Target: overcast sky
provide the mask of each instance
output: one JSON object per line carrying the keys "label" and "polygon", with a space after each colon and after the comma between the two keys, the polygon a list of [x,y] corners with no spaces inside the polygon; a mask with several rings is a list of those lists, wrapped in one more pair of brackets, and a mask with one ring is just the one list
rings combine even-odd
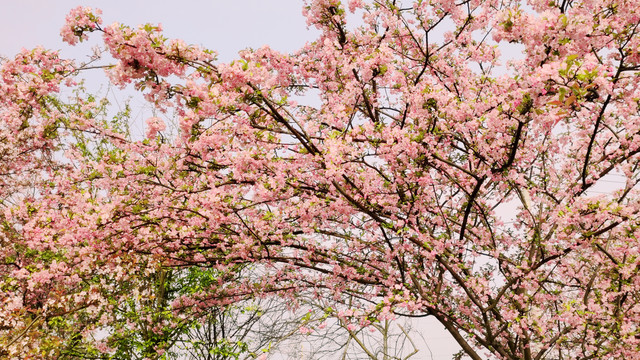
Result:
{"label": "overcast sky", "polygon": [[199,1],[154,1],[124,0],[94,1],[68,0],[21,0],[19,1],[4,1],[0,19],[0,54],[10,56],[21,49],[42,45],[48,48],[61,49],[66,47],[60,40],[59,31],[69,10],[79,5],[103,9],[102,17],[105,24],[117,22],[133,26],[144,23],[162,23],[166,36],[181,38],[188,43],[201,45],[219,52],[220,60],[227,61],[235,57],[236,52],[247,47],[258,47],[267,44],[280,51],[291,51],[301,47],[306,41],[314,39],[314,31],[307,31],[305,20],[301,14],[302,0],[251,0],[233,1],[221,0]]}
{"label": "overcast sky", "polygon": [[[317,36],[317,31],[309,30],[301,13],[303,2],[299,0],[264,0],[154,1],[124,0],[94,1],[68,0],[5,0],[0,15],[0,56],[11,57],[22,48],[29,49],[39,45],[51,49],[61,50],[62,56],[83,60],[90,52],[91,43],[83,43],[73,48],[62,42],[58,33],[69,10],[79,5],[103,9],[102,17],[105,25],[117,22],[132,26],[145,23],[162,24],[166,36],[170,38],[181,38],[187,43],[200,45],[218,52],[220,61],[229,61],[237,57],[237,52],[248,47],[257,48],[266,44],[279,51],[293,52]],[[421,339],[415,339],[423,350],[417,355],[416,359],[451,359],[451,355],[457,348],[449,335],[443,332],[442,327],[431,320],[423,319],[417,321],[416,327],[422,329]],[[133,99],[132,108],[137,104],[144,108],[133,110],[134,121],[140,125],[151,109],[140,100]]]}

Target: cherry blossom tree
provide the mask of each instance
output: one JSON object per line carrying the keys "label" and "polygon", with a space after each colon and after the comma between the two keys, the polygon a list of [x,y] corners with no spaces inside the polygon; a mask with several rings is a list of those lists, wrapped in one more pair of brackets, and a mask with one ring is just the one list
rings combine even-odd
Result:
{"label": "cherry blossom tree", "polygon": [[[70,170],[70,159],[63,159],[60,155],[72,146],[86,144],[86,137],[92,133],[93,118],[105,110],[105,103],[90,97],[78,97],[80,88],[72,76],[81,66],[60,58],[56,52],[37,48],[30,51],[24,50],[12,59],[3,61],[0,71],[0,116],[2,120],[0,127],[2,154],[0,158],[0,205],[2,209],[0,239],[0,275],[2,282],[0,296],[0,334],[0,357],[6,357],[13,353],[12,349],[20,348],[20,352],[27,353],[38,348],[38,342],[23,342],[21,338],[31,338],[46,321],[42,311],[47,297],[60,300],[58,295],[72,293],[78,283],[78,279],[56,276],[56,269],[63,271],[69,265],[59,261],[52,249],[34,247],[30,238],[24,237],[22,233],[30,216],[37,208],[37,198],[42,194],[55,188],[54,178]],[[57,95],[64,88],[76,97],[72,102],[61,102]],[[45,341],[53,345],[65,331],[59,326],[60,331],[51,333]],[[56,313],[64,314],[71,309],[63,310],[63,306],[49,309],[48,317]],[[36,282],[43,282],[43,287],[34,287]]]}
{"label": "cherry blossom tree", "polygon": [[[470,359],[640,359],[640,275],[638,238],[640,123],[639,115],[640,17],[635,0],[468,1],[312,0],[303,7],[309,25],[321,30],[318,38],[291,55],[264,48],[243,51],[233,63],[216,63],[215,52],[164,37],[159,26],[104,25],[97,10],[79,7],[69,15],[61,36],[71,45],[99,32],[115,63],[106,70],[112,85],[133,85],[161,115],[148,120],[146,139],[134,142],[97,123],[91,128],[104,144],[99,156],[83,156],[81,146],[70,146],[66,154],[71,170],[49,172],[34,201],[21,201],[13,212],[22,226],[9,228],[15,243],[38,254],[39,263],[3,271],[2,286],[13,290],[3,297],[3,311],[32,311],[16,294],[19,285],[40,296],[39,320],[64,319],[78,337],[106,356],[115,350],[91,337],[115,319],[113,306],[134,296],[124,286],[160,269],[201,267],[215,270],[216,280],[165,305],[172,316],[155,329],[159,333],[210,309],[253,296],[281,295],[295,304],[297,294],[309,293],[332,302],[335,314],[347,328],[365,327],[399,316],[431,316],[443,325]],[[5,353],[55,356],[51,332],[35,331],[24,321],[21,331],[2,343]],[[18,128],[33,115],[18,108],[41,90],[27,90],[3,105],[15,110],[4,121]],[[625,181],[622,187],[600,195],[592,191],[604,178],[616,175]],[[500,52],[507,43],[521,47],[523,58],[517,61]],[[167,134],[169,113],[177,117],[177,135]],[[39,107],[43,119],[55,119],[56,107]],[[238,278],[237,270],[250,264],[252,274]],[[37,73],[36,80],[58,75],[50,70]],[[39,64],[39,58],[26,58],[15,64]],[[515,208],[513,222],[504,215],[508,208]],[[20,143],[7,135],[11,151]],[[40,138],[49,139],[45,124]]]}

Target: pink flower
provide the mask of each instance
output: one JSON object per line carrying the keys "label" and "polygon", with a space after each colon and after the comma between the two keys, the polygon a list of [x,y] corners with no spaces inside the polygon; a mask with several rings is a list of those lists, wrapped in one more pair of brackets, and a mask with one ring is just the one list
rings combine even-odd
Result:
{"label": "pink flower", "polygon": [[85,7],[79,6],[75,8],[67,15],[65,24],[60,33],[64,41],[74,46],[78,41],[82,41],[87,39],[85,32],[93,32],[103,20],[98,16],[102,13],[100,9],[95,9],[95,11],[90,7]]}
{"label": "pink flower", "polygon": [[166,126],[163,120],[157,117],[151,117],[146,120],[147,129],[146,134],[147,138],[151,139],[155,138],[158,132],[166,130]]}

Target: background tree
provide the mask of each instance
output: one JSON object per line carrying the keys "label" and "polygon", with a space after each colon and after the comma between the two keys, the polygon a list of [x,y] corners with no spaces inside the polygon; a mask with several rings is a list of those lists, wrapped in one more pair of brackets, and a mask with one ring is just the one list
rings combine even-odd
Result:
{"label": "background tree", "polygon": [[[55,347],[67,337],[83,330],[86,325],[84,321],[76,322],[71,330],[65,324],[56,322],[56,315],[73,313],[86,307],[74,308],[73,304],[65,304],[65,298],[73,295],[78,288],[83,287],[78,277],[58,276],[67,266],[58,255],[60,251],[44,246],[37,246],[22,235],[29,220],[38,207],[38,199],[41,194],[55,190],[54,178],[70,170],[70,159],[64,159],[61,154],[77,145],[85,144],[83,137],[91,135],[95,118],[105,113],[105,102],[90,96],[79,96],[81,88],[71,76],[88,64],[79,64],[60,58],[56,52],[37,48],[30,51],[24,50],[13,59],[3,59],[0,71],[0,136],[2,140],[0,162],[0,205],[2,209],[0,239],[0,276],[2,280],[0,287],[0,356],[6,357],[16,352],[45,351],[42,347]],[[59,94],[64,89],[74,96],[70,102],[60,101]],[[39,339],[41,329],[49,329],[48,337]]]}
{"label": "background tree", "polygon": [[[375,322],[366,327],[356,326],[351,321],[352,312],[348,310],[344,311],[333,309],[330,303],[323,299],[312,298],[303,302],[302,309],[307,309],[308,313],[298,322],[302,333],[306,335],[301,338],[294,338],[298,346],[290,346],[289,359],[323,359],[332,358],[346,360],[366,359],[371,360],[405,360],[413,358],[428,357],[427,352],[418,354],[419,350],[425,346],[421,343],[425,340],[418,331],[414,330],[409,319],[397,319]],[[280,347],[280,353],[287,348]]]}

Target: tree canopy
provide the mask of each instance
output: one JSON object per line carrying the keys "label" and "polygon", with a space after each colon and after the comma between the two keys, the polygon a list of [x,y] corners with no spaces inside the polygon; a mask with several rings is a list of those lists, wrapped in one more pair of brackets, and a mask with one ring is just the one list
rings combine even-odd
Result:
{"label": "tree canopy", "polygon": [[[0,354],[17,358],[119,358],[118,348],[129,330],[142,335],[140,355],[149,358],[168,357],[174,335],[212,310],[243,300],[279,296],[296,303],[302,294],[324,300],[326,312],[352,329],[378,324],[396,316],[433,317],[448,330],[469,359],[640,359],[639,157],[640,147],[640,14],[635,0],[498,0],[366,1],[309,0],[303,10],[309,25],[321,30],[318,38],[291,55],[266,47],[244,50],[233,63],[218,63],[214,51],[164,37],[159,25],[104,25],[99,10],[79,6],[70,13],[60,35],[71,45],[100,34],[113,63],[104,65],[111,85],[138,89],[159,115],[147,120],[144,140],[128,135],[126,114],[110,115],[108,104],[83,92],[73,80],[91,66],[60,58],[56,52],[39,48],[23,52],[2,64],[0,87],[1,186],[4,205],[0,260]],[[592,189],[608,176],[623,179],[622,187],[600,194]],[[505,43],[520,45],[523,57],[517,60],[502,51]],[[76,90],[71,98],[60,95],[64,86]]]}

